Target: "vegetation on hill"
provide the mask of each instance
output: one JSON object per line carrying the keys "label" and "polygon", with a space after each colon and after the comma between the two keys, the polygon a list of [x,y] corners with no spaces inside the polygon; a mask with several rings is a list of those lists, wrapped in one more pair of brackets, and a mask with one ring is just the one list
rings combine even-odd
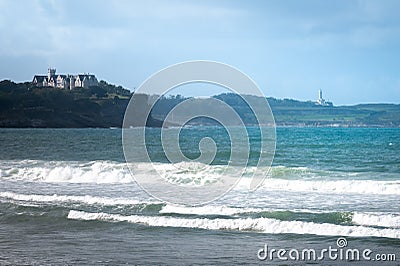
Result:
{"label": "vegetation on hill", "polygon": [[49,87],[34,87],[30,82],[20,83],[5,80],[0,82],[0,127],[98,127],[102,127],[121,126],[125,109],[130,97],[130,91],[101,81],[98,86],[91,87],[87,89],[83,88],[77,88],[73,90],[67,90]]}
{"label": "vegetation on hill", "polygon": [[286,103],[281,104],[279,99],[268,98],[268,101],[274,114],[276,122],[281,125],[294,125],[317,126],[356,126],[396,127],[400,127],[400,104],[362,104],[350,106],[324,106],[316,105],[312,102],[302,102],[290,100],[282,100]]}
{"label": "vegetation on hill", "polygon": [[[0,127],[73,127],[77,128],[84,127],[121,127],[127,105],[132,95],[130,91],[118,86],[113,85],[101,80],[98,85],[88,88],[77,88],[73,90],[67,90],[49,87],[35,87],[30,82],[18,83],[3,79],[0,83]],[[288,99],[267,98],[273,112],[276,124],[280,126],[367,126],[390,127],[400,127],[400,104],[363,104],[351,106],[320,106],[311,101],[305,102]],[[178,95],[160,98],[152,110],[152,116],[148,121],[148,126],[160,126],[162,121],[172,108],[188,98]],[[249,106],[237,95],[228,93],[218,95],[214,97],[225,102],[233,107],[247,125],[257,124]],[[201,119],[193,122],[200,124],[212,124],[212,121]]]}
{"label": "vegetation on hill", "polygon": [[[311,101],[300,101],[289,99],[283,99],[267,98],[269,104],[272,110],[276,124],[279,126],[317,126],[364,127],[368,126],[385,127],[400,127],[400,104],[362,104],[351,106],[324,106],[318,105]],[[252,113],[251,109],[239,95],[228,93],[213,96],[225,102],[235,110],[247,125],[257,124],[255,117]],[[168,98],[163,97],[157,103],[152,113],[155,118],[162,120],[175,105],[185,100],[185,98],[172,96]]]}

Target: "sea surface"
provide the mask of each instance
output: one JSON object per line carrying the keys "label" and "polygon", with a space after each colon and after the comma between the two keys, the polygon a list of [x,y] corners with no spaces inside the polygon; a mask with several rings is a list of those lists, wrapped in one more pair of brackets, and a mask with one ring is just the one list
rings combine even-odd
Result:
{"label": "sea surface", "polygon": [[[128,169],[124,157],[121,138],[122,129],[0,129],[0,265],[62,265],[81,264],[102,265],[230,265],[311,264],[400,265],[400,128],[276,128],[277,139],[275,156],[270,172],[268,164],[259,166],[268,177],[257,191],[250,191],[240,184],[224,196],[209,204],[198,206],[175,205],[155,199],[141,189]],[[169,174],[170,182],[200,185],[217,179],[220,165],[229,160],[229,145],[224,138],[224,131],[215,127],[186,128],[181,135],[180,144],[186,156],[193,158],[199,157],[198,140],[206,136],[220,136],[217,146],[222,149],[206,172],[200,169],[195,176],[179,172]],[[371,250],[370,260],[350,261],[338,257],[332,260],[327,254],[320,260],[288,258],[289,250],[315,249],[317,253],[330,247],[344,252],[348,249]],[[149,129],[146,133],[154,150],[150,156],[160,168],[171,169],[157,142],[161,129]],[[256,129],[248,128],[252,148],[248,167],[254,167],[260,140]],[[277,253],[261,261],[266,246],[270,249],[287,249],[286,260],[277,258]],[[396,261],[377,262],[377,254],[389,261],[391,254],[395,254]],[[134,164],[141,168],[152,167],[139,159]]]}

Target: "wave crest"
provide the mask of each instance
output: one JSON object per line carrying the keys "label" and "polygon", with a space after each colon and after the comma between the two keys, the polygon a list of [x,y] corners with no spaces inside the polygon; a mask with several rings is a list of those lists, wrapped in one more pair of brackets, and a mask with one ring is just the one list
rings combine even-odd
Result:
{"label": "wave crest", "polygon": [[144,224],[149,226],[164,227],[173,227],[192,228],[212,230],[254,231],[263,233],[276,234],[303,234],[344,236],[365,237],[376,237],[395,238],[400,239],[400,230],[394,229],[380,229],[363,226],[348,226],[324,223],[320,224],[319,223],[296,221],[283,221],[267,218],[249,218],[227,219],[219,218],[215,219],[201,218],[195,218],[193,219],[161,216],[151,216],[131,215],[127,216],[116,214],[111,214],[102,212],[96,213],[82,211],[70,210],[67,218],[77,220],[93,220],[113,222],[126,222],[138,224]]}

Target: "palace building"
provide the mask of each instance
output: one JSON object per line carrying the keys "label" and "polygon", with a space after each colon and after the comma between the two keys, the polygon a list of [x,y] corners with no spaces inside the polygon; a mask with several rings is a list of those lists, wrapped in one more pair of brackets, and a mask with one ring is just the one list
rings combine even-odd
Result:
{"label": "palace building", "polygon": [[91,86],[96,86],[98,83],[98,81],[94,74],[81,74],[75,75],[65,74],[67,75],[61,74],[56,74],[56,68],[49,68],[47,76],[45,75],[35,75],[32,82],[35,85],[39,87],[51,87],[63,89],[69,89],[71,90],[77,87],[85,88],[89,88]]}

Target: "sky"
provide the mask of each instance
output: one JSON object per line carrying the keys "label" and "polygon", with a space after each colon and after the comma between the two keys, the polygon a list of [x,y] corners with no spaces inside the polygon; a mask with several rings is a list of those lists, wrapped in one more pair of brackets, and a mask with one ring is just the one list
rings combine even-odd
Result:
{"label": "sky", "polygon": [[[371,1],[367,0],[319,1],[308,0],[266,1],[171,1],[89,0],[84,1],[72,0],[0,0],[0,80],[31,81],[34,74],[46,74],[49,66],[57,68],[57,73],[67,74],[92,73],[102,80],[134,90],[152,74],[170,65],[191,60],[210,60],[225,63],[237,68],[252,78],[267,97],[316,100],[318,88],[323,90],[324,98],[331,101],[336,105],[346,105],[362,103],[400,103],[400,1],[380,0]],[[191,88],[193,95],[204,93],[205,87]]]}

